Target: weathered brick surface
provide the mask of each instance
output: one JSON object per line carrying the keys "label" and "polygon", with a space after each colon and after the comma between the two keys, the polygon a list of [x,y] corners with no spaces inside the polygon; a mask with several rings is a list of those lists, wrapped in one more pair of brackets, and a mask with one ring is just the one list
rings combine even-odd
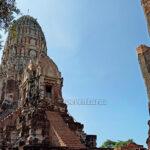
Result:
{"label": "weathered brick surface", "polygon": [[81,143],[80,139],[74,132],[70,130],[68,126],[64,121],[60,114],[58,112],[54,112],[48,111],[46,113],[51,126],[51,128],[53,128],[55,130],[58,137],[58,139],[59,141],[64,143],[65,146],[73,149],[74,148],[84,148],[86,147],[82,144]]}

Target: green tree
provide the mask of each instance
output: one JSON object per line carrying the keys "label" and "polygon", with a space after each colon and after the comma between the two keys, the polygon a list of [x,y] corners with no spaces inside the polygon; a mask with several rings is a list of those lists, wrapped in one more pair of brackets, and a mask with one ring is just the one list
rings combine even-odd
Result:
{"label": "green tree", "polygon": [[131,139],[130,139],[126,141],[116,141],[118,142],[110,140],[106,140],[102,145],[101,147],[104,148],[116,148],[125,146],[129,144],[129,143],[133,143],[135,142]]}
{"label": "green tree", "polygon": [[114,148],[116,144],[116,142],[108,139],[109,140],[107,140],[103,143],[101,147],[104,148]]}
{"label": "green tree", "polygon": [[[15,17],[16,14],[17,16],[20,12],[20,11],[16,6],[16,1],[14,0],[0,0],[0,31],[5,30],[6,32],[8,28],[14,19]],[[0,49],[2,48],[2,44],[1,35],[0,36]]]}
{"label": "green tree", "polygon": [[16,3],[15,0],[0,0],[0,29],[7,29],[15,17],[15,14],[19,14],[20,12],[20,10],[16,7]]}

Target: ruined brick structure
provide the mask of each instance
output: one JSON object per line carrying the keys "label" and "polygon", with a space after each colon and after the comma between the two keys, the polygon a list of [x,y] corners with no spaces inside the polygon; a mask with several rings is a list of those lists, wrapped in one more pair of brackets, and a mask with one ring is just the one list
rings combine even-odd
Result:
{"label": "ruined brick structure", "polygon": [[[138,57],[140,65],[144,80],[146,85],[148,97],[149,101],[148,100],[149,112],[150,114],[150,47],[149,47],[145,45],[140,45],[137,49]],[[150,35],[150,0],[141,0],[141,3],[143,7],[146,19],[147,19],[147,24],[149,32]],[[149,119],[148,124],[149,128],[147,141],[148,149],[150,149],[150,121]]]}
{"label": "ruined brick structure", "polygon": [[92,135],[87,135],[83,130],[83,124],[75,121],[73,117],[69,115],[66,104],[63,99],[62,94],[63,79],[56,65],[53,61],[47,54],[47,50],[45,38],[41,28],[36,19],[35,19],[30,16],[23,16],[13,23],[9,30],[8,36],[6,42],[3,52],[1,64],[0,69],[0,149],[30,149],[44,149],[42,150],[51,149],[86,149],[90,148],[91,149],[96,147],[96,136]]}
{"label": "ruined brick structure", "polygon": [[142,146],[144,145],[139,145],[133,142],[128,143],[127,145],[113,149],[116,150],[145,150],[147,149]]}

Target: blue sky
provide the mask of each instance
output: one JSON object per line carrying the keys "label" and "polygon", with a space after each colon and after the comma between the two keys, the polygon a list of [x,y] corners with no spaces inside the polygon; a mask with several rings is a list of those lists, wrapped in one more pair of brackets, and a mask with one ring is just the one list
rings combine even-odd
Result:
{"label": "blue sky", "polygon": [[146,145],[145,143],[147,136],[148,129],[147,122],[148,118],[147,99],[146,90],[138,62],[136,51],[136,47],[141,44],[150,44],[146,23],[141,5],[140,0],[45,0],[41,1],[33,0],[17,0],[17,5],[21,10],[24,15],[28,14],[36,18],[40,24],[45,34],[48,48],[48,54],[55,62],[58,66],[64,78],[63,95],[65,99],[106,99],[106,105],[102,106],[69,106],[69,111],[77,121],[83,122],[85,131],[90,134],[97,134],[98,138],[97,145],[100,146],[106,139],[121,140],[134,139],[137,143]]}

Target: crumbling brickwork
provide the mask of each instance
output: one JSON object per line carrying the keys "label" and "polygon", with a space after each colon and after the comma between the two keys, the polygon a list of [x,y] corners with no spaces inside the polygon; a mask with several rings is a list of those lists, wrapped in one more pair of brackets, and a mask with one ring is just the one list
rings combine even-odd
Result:
{"label": "crumbling brickwork", "polygon": [[[72,116],[70,116],[68,112],[67,107],[63,99],[62,94],[63,79],[56,65],[53,61],[47,54],[47,48],[45,38],[41,28],[36,19],[30,16],[23,16],[13,23],[9,30],[9,32],[3,52],[2,61],[0,68],[0,149],[45,149],[54,149],[59,147],[59,149],[63,148],[70,149],[84,149],[88,148],[87,146],[88,140],[86,139],[86,135],[83,130],[83,124],[75,121]],[[94,139],[89,146],[96,147],[96,136],[94,136]]]}

